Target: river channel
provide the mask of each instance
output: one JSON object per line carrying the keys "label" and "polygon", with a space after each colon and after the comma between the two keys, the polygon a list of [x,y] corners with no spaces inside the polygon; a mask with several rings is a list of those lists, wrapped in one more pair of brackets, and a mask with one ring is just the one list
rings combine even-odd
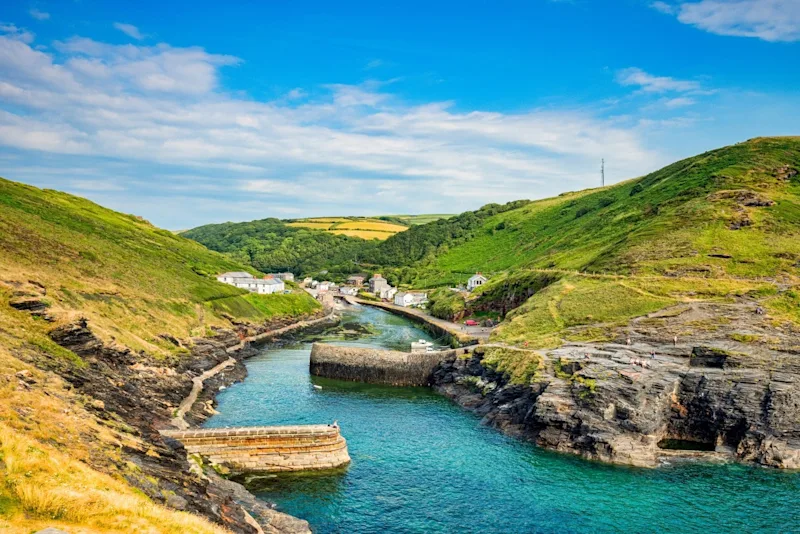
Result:
{"label": "river channel", "polygon": [[[311,339],[280,348],[266,348],[247,362],[249,378],[219,394],[219,414],[207,422],[206,427],[329,423],[338,419],[353,462],[345,469],[335,472],[261,477],[251,485],[251,490],[283,511],[309,521],[315,533],[411,533],[452,532],[476,533],[635,532],[800,532],[800,474],[734,464],[679,463],[653,470],[606,465],[546,451],[516,440],[480,424],[480,419],[427,388],[394,388],[311,377],[308,371]],[[374,308],[357,307],[343,313],[343,324],[368,325],[367,331],[323,334],[314,337],[334,343],[408,350],[411,341],[432,338],[408,320]]]}

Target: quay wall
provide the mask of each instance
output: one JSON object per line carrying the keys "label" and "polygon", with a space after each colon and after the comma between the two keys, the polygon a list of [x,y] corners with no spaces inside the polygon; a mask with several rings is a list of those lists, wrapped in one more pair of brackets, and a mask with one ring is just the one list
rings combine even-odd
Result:
{"label": "quay wall", "polygon": [[180,442],[189,454],[197,454],[213,464],[224,466],[236,473],[253,472],[278,472],[329,469],[342,466],[350,462],[347,445],[338,428],[325,425],[299,425],[289,426],[249,427],[162,431],[162,435]]}
{"label": "quay wall", "polygon": [[322,343],[313,343],[310,360],[310,371],[312,375],[337,379],[398,386],[426,386],[431,384],[433,371],[442,360],[469,352],[471,348],[463,348],[433,352],[417,352],[413,353],[381,349],[336,346]]}

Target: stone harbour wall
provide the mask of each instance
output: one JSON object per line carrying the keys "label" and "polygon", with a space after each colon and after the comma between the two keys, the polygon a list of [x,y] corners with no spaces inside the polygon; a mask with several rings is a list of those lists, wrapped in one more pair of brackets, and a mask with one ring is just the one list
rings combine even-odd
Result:
{"label": "stone harbour wall", "polygon": [[464,348],[435,352],[424,352],[412,353],[390,350],[356,347],[347,347],[318,343],[313,343],[310,360],[310,371],[312,375],[345,380],[399,386],[426,386],[431,384],[433,372],[442,360],[466,353],[471,349]]}
{"label": "stone harbour wall", "polygon": [[300,425],[294,426],[249,427],[168,431],[162,431],[163,436],[179,441],[190,454],[198,454],[213,464],[224,466],[235,472],[277,472],[330,469],[345,465],[350,462],[347,445],[338,428],[325,425]]}

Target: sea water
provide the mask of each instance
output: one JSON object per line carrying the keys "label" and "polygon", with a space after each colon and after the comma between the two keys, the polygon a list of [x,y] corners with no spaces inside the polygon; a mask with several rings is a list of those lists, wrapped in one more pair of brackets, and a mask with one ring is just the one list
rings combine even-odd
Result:
{"label": "sea water", "polygon": [[[261,498],[277,504],[280,510],[309,521],[316,533],[419,533],[442,532],[476,533],[625,532],[800,532],[800,475],[796,473],[736,464],[682,463],[651,469],[607,465],[547,451],[508,437],[481,424],[479,418],[427,388],[401,388],[362,384],[313,377],[308,373],[310,341],[263,352],[248,361],[248,379],[223,391],[218,397],[220,414],[208,421],[206,427],[330,423],[337,419],[353,460],[346,469],[323,473],[307,473],[262,477],[250,488]],[[417,339],[436,340],[407,320],[373,308],[361,307],[345,313],[344,321],[371,325],[370,330],[356,339],[345,339],[335,333],[320,336],[327,342],[405,350]]]}

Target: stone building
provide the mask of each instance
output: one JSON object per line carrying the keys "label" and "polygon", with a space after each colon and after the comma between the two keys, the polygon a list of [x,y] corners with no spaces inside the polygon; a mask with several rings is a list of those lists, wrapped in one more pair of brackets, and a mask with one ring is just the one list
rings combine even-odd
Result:
{"label": "stone building", "polygon": [[378,273],[375,273],[372,278],[369,279],[369,291],[375,294],[379,294],[381,290],[390,287],[389,282]]}

